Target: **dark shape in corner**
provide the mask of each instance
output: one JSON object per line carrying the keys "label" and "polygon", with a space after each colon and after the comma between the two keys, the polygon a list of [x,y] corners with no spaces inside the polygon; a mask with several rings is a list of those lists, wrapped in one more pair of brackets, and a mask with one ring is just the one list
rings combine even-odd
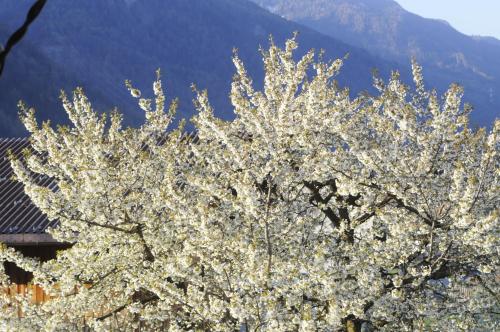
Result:
{"label": "dark shape in corner", "polygon": [[6,58],[8,54],[14,45],[18,43],[23,37],[27,31],[32,22],[35,20],[42,10],[47,0],[37,0],[30,9],[22,26],[15,31],[10,37],[7,42],[5,48],[0,50],[0,76],[2,74]]}

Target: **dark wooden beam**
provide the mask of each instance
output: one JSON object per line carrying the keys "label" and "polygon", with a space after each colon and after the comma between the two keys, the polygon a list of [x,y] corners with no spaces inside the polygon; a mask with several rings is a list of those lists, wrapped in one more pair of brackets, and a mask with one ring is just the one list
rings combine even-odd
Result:
{"label": "dark wooden beam", "polygon": [[62,244],[54,239],[53,239],[51,235],[46,233],[40,234],[0,234],[0,242],[10,246],[13,245],[19,246],[22,245],[43,245]]}

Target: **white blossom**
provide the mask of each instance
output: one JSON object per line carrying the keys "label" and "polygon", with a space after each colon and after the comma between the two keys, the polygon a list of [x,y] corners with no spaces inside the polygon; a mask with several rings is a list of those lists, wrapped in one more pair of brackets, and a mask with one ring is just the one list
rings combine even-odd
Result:
{"label": "white blossom", "polygon": [[[282,50],[274,44],[262,52],[265,71],[263,90],[256,89],[240,58],[234,54],[236,73],[230,93],[236,119],[227,122],[216,117],[206,92],[196,92],[197,115],[193,118],[198,138],[182,135],[182,128],[169,129],[177,104],[164,111],[165,100],[159,76],[153,85],[154,99],[138,99],[147,119],[140,128],[121,128],[122,115],[112,114],[109,123],[95,112],[81,90],[77,90],[72,101],[63,95],[63,104],[73,125],[55,130],[47,125],[37,126],[33,110],[21,105],[21,118],[30,132],[35,152],[23,159],[12,159],[12,165],[27,194],[39,208],[60,225],[49,231],[55,239],[74,244],[55,258],[44,264],[2,247],[0,261],[11,261],[34,274],[34,280],[52,296],[50,301],[37,306],[25,301],[24,318],[20,320],[5,296],[0,297],[0,307],[5,309],[0,328],[18,330],[74,330],[86,324],[94,330],[108,330],[120,323],[119,329],[237,331],[333,331],[371,329],[384,331],[443,330],[494,330],[498,328],[499,232],[499,120],[489,132],[468,128],[468,110],[461,108],[462,89],[452,84],[441,104],[435,92],[425,92],[420,66],[413,62],[415,93],[401,82],[396,72],[386,84],[377,78],[378,95],[350,98],[348,90],[339,88],[333,79],[343,65],[341,59],[330,63],[316,62],[313,51],[294,61],[295,37]],[[37,185],[30,172],[52,176],[59,187],[56,192]],[[133,97],[140,98],[141,93],[126,82]],[[1,270],[2,284],[9,282]]]}

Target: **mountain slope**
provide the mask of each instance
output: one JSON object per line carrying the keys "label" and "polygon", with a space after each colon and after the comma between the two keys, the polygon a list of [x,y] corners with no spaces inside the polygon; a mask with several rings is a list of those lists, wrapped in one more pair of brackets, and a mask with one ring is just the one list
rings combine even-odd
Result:
{"label": "mountain slope", "polygon": [[[61,107],[58,99],[59,93],[59,89],[64,88],[68,89],[74,87],[79,82],[71,76],[71,74],[62,70],[37,48],[28,42],[20,42],[7,58],[6,66],[0,80],[0,137],[11,136],[18,136],[24,132],[17,114],[17,104],[20,99],[30,101],[36,101],[36,106],[43,110],[44,118],[53,118],[58,117],[61,113]],[[0,36],[3,37],[12,31],[0,25]]]}
{"label": "mountain slope", "polygon": [[[206,88],[217,113],[226,118],[231,118],[231,108],[227,97],[234,72],[231,56],[233,47],[238,47],[240,55],[247,65],[257,84],[262,76],[262,66],[258,49],[260,45],[267,45],[269,34],[273,35],[276,42],[281,43],[298,29],[301,54],[312,48],[325,49],[326,58],[335,58],[350,54],[339,80],[341,84],[346,83],[356,92],[371,86],[371,69],[378,67],[386,74],[394,64],[380,59],[364,51],[272,14],[247,0],[105,0],[72,1],[50,0],[20,46],[14,49],[7,60],[5,76],[0,77],[0,118],[15,122],[15,99],[23,98],[31,105],[37,106],[39,118],[56,117],[56,122],[62,122],[64,117],[56,97],[60,88],[70,90],[76,86],[83,86],[99,110],[107,111],[116,105],[124,112],[131,125],[137,124],[143,115],[125,89],[123,82],[129,78],[146,93],[150,93],[155,70],[161,67],[167,89],[167,97],[180,97],[180,117],[190,117],[193,113],[191,83],[195,83],[201,90]],[[0,20],[12,31],[18,23],[13,13],[22,17],[31,1],[0,0]],[[0,125],[1,136],[25,135],[16,127]],[[0,30],[1,41],[7,39],[4,30]],[[29,73],[31,78],[20,83]]]}
{"label": "mountain slope", "polygon": [[473,113],[473,120],[482,125],[490,124],[494,118],[500,116],[500,41],[493,38],[467,36],[457,31],[446,22],[441,20],[426,19],[405,10],[393,0],[252,0],[277,14],[305,25],[339,40],[365,49],[381,57],[399,62],[403,67],[408,65],[410,58],[414,56],[423,66],[428,83],[442,90],[451,82],[458,82],[465,87],[465,99],[473,104],[477,110]]}

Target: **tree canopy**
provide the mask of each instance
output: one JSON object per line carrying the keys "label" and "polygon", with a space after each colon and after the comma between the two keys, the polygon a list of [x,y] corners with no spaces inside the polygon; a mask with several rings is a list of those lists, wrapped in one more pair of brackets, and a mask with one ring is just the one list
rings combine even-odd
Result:
{"label": "tree canopy", "polygon": [[[53,298],[39,306],[19,297],[25,319],[19,319],[11,298],[1,297],[3,311],[0,326],[29,330],[67,330],[89,326],[96,330],[108,330],[114,323],[127,330],[140,326],[148,330],[251,331],[412,331],[420,329],[491,330],[498,328],[499,234],[499,171],[500,121],[496,121],[490,132],[468,128],[469,107],[461,105],[462,88],[452,84],[443,97],[425,89],[420,66],[413,62],[414,89],[404,85],[395,72],[387,83],[375,76],[376,95],[362,94],[354,99],[334,81],[344,61],[321,62],[312,51],[295,61],[296,38],[292,38],[281,48],[273,43],[262,54],[265,73],[263,90],[257,90],[236,52],[233,58],[236,69],[230,96],[236,119],[227,122],[215,117],[206,91],[195,91],[195,136],[185,135],[182,127],[168,128],[175,114],[176,100],[167,107],[159,75],[153,85],[154,97],[148,99],[128,81],[127,86],[146,116],[142,127],[122,128],[122,115],[113,111],[109,120],[95,112],[80,88],[70,98],[63,94],[61,99],[72,125],[52,128],[48,122],[38,126],[32,109],[20,103],[21,119],[31,135],[34,152],[26,152],[23,158],[12,157],[12,167],[33,202],[60,225],[49,232],[57,240],[74,244],[51,261],[43,262],[24,257],[11,248],[1,248],[0,261],[11,261],[34,274],[33,282],[41,285]],[[56,179],[57,191],[37,185],[32,174],[43,174]]]}

